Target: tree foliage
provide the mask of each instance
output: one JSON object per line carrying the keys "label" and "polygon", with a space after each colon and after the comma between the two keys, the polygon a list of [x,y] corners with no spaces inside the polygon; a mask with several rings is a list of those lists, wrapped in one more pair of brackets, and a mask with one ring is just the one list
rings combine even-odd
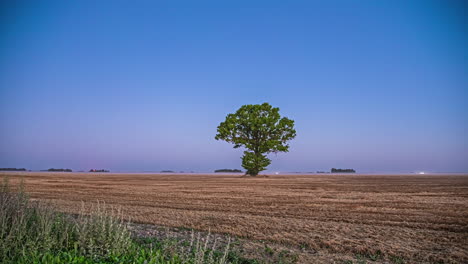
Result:
{"label": "tree foliage", "polygon": [[353,169],[340,169],[332,168],[331,171],[331,173],[354,173],[357,172]]}
{"label": "tree foliage", "polygon": [[216,140],[223,140],[234,144],[234,148],[245,147],[246,149],[242,158],[242,165],[246,170],[246,174],[254,176],[265,169],[272,161],[265,156],[269,153],[288,152],[289,146],[287,142],[296,136],[296,132],[294,128],[294,121],[285,117],[281,117],[279,113],[279,108],[273,107],[267,103],[252,105],[245,105],[238,109],[235,113],[227,115],[225,121],[220,123],[217,130]]}

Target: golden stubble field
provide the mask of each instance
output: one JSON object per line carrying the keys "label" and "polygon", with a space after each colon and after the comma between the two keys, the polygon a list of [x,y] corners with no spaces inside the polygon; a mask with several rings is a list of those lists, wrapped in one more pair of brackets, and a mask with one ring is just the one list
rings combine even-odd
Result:
{"label": "golden stubble field", "polygon": [[384,256],[405,259],[407,263],[468,263],[468,175],[276,175],[265,178],[242,178],[238,175],[120,174],[96,173],[3,173],[2,175],[10,175],[13,183],[18,183],[20,176],[24,178],[27,192],[34,198],[51,201],[62,211],[76,213],[80,211],[82,201],[89,203],[104,201],[109,205],[121,206],[132,221],[172,227],[184,227],[230,234],[254,240],[262,240],[309,249],[315,253],[302,259],[306,262],[327,258],[338,259],[343,256],[352,256],[358,254],[377,254],[381,252]]}

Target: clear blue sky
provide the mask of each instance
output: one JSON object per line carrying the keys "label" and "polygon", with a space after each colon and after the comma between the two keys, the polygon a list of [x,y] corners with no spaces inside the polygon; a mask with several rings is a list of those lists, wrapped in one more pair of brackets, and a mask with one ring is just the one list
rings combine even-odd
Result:
{"label": "clear blue sky", "polygon": [[106,168],[116,171],[156,171],[166,169],[202,172],[220,168],[240,168],[242,151],[227,143],[214,140],[217,125],[242,105],[267,102],[280,108],[282,114],[296,121],[297,137],[291,144],[290,152],[270,156],[273,162],[268,171],[305,171],[328,170],[332,167],[353,168],[363,172],[395,172],[418,171],[467,172],[468,168],[468,33],[465,1],[368,1],[220,1],[188,3],[180,1],[11,1],[1,3],[0,68],[0,167],[25,167],[32,170],[54,167],[75,169]]}

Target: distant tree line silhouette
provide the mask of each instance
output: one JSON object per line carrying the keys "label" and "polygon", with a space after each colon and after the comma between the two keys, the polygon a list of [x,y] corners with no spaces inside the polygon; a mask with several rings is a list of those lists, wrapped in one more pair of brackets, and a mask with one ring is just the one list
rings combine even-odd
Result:
{"label": "distant tree line silhouette", "polygon": [[242,173],[242,171],[238,169],[219,169],[217,170],[213,171],[216,173]]}
{"label": "distant tree line silhouette", "polygon": [[332,168],[331,171],[331,173],[354,173],[357,172],[353,169],[340,169]]}
{"label": "distant tree line silhouette", "polygon": [[26,171],[26,169],[24,168],[0,168],[0,171]]}
{"label": "distant tree line silhouette", "polygon": [[59,169],[51,168],[47,170],[40,170],[42,171],[57,172],[72,172],[72,170],[70,169],[61,169],[63,168]]}
{"label": "distant tree line silhouette", "polygon": [[88,172],[109,172],[109,170],[102,169],[96,170],[98,169],[92,169]]}

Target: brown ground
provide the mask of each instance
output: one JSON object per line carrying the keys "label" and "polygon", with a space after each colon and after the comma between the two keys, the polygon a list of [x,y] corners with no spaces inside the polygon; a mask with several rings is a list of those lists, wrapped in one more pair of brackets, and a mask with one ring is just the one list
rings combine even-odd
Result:
{"label": "brown ground", "polygon": [[154,175],[146,174],[12,173],[3,173],[14,176],[14,183],[19,175],[24,175],[26,190],[32,197],[53,201],[62,210],[68,212],[79,212],[82,200],[89,203],[99,200],[108,204],[121,206],[133,221],[172,227],[184,227],[220,233],[226,233],[254,241],[251,245],[265,241],[277,247],[284,246],[303,250],[298,259],[300,263],[331,263],[338,260],[375,259],[379,262],[432,263],[468,263],[468,175],[406,175],[371,176],[367,175],[277,175],[266,178],[241,178],[237,175]]}

